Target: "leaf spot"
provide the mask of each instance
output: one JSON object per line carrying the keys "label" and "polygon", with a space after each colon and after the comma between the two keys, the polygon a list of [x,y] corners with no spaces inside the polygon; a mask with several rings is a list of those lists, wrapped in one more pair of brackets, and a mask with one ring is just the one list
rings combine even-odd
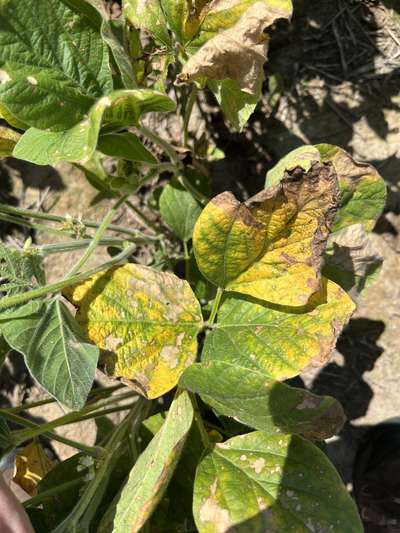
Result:
{"label": "leaf spot", "polygon": [[168,346],[168,345],[163,347],[160,353],[161,358],[165,360],[168,364],[170,368],[176,368],[178,364],[179,360],[178,356],[179,354],[179,349],[175,346]]}
{"label": "leaf spot", "polygon": [[260,474],[263,470],[265,466],[265,459],[263,458],[259,458],[252,463],[251,466],[257,474]]}
{"label": "leaf spot", "polygon": [[8,73],[4,70],[1,70],[0,68],[0,84],[5,83],[12,80]]}
{"label": "leaf spot", "polygon": [[32,76],[29,76],[26,78],[29,83],[34,86],[38,85],[38,83],[37,79]]}

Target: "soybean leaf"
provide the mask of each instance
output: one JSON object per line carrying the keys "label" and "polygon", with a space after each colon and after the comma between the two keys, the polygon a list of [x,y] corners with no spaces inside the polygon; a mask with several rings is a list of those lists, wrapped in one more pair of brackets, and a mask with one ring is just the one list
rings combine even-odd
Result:
{"label": "soybean leaf", "polygon": [[265,304],[244,298],[228,297],[222,305],[218,314],[218,322],[206,337],[202,357],[202,362],[215,361],[225,361],[235,365],[264,373],[267,377],[280,380],[295,376],[310,364],[318,366],[326,362],[335,346],[337,337],[355,309],[353,302],[343,290],[333,282],[323,278],[322,288],[311,299],[307,307],[301,308],[287,308],[276,305]]}
{"label": "soybean leaf", "polygon": [[322,531],[361,533],[363,529],[356,506],[336,471],[322,451],[312,444],[297,436],[269,435],[260,431],[236,437],[217,445],[200,463],[196,476],[194,498],[194,514],[197,527],[200,533],[212,533],[260,531],[280,532],[294,530],[299,532]]}
{"label": "soybean leaf", "polygon": [[155,398],[173,389],[184,369],[194,361],[197,351],[197,334],[202,326],[202,317],[200,307],[188,283],[169,273],[160,272],[140,265],[128,264],[127,265],[110,269],[91,278],[80,285],[66,291],[66,295],[79,309],[76,317],[87,335],[99,348],[106,351],[102,360],[107,373],[112,376],[124,378],[143,395],[149,398]]}
{"label": "soybean leaf", "polygon": [[267,188],[278,185],[284,177],[285,173],[295,170],[298,167],[302,169],[306,172],[310,170],[313,164],[321,161],[321,155],[316,146],[306,145],[293,150],[281,159],[272,169],[267,172],[265,184],[266,189]]}
{"label": "soybean leaf", "polygon": [[139,0],[123,0],[123,11],[125,16],[130,23],[137,28],[143,29],[148,31],[161,43],[168,47],[171,47],[171,40],[161,4],[160,0],[147,0],[143,1]]}
{"label": "soybean leaf", "polygon": [[335,218],[332,230],[335,232],[356,223],[362,223],[366,231],[371,231],[380,215],[385,205],[386,199],[386,186],[383,180],[374,167],[368,164],[356,162],[349,154],[340,148],[335,146],[323,144],[315,146],[320,152],[322,162],[331,162],[338,176],[341,193],[341,205]]}
{"label": "soybean leaf", "polygon": [[186,242],[192,238],[193,230],[195,224],[200,214],[202,209],[200,205],[193,197],[181,184],[176,177],[164,188],[160,197],[159,204],[161,217],[165,224],[170,227],[175,234],[183,241]]}
{"label": "soybean leaf", "polygon": [[37,493],[37,488],[40,481],[44,478],[46,474],[52,470],[55,464],[46,454],[39,442],[33,441],[22,449],[17,452],[15,463],[15,469],[13,481],[31,496],[35,496]]}
{"label": "soybean leaf", "polygon": [[33,377],[53,396],[62,403],[75,410],[81,409],[84,405],[93,382],[99,354],[98,347],[88,343],[75,320],[65,305],[58,298],[51,301],[35,302],[33,301],[7,314],[1,316],[0,323],[0,328],[8,344],[15,350],[23,354],[28,368]]}
{"label": "soybean leaf", "polygon": [[265,371],[252,368],[243,357],[242,366],[227,361],[211,360],[205,363],[193,365],[186,370],[180,380],[180,385],[185,388],[200,395],[202,399],[221,414],[228,416],[250,427],[272,433],[279,431],[284,433],[299,434],[317,440],[322,440],[333,436],[343,425],[345,418],[341,405],[334,398],[317,396],[305,390],[293,388],[271,379]]}
{"label": "soybean leaf", "polygon": [[360,295],[374,280],[379,272],[383,262],[383,258],[380,254],[374,247],[362,224],[355,224],[337,232],[331,236],[325,259],[323,270],[324,275],[337,283],[354,297]]}
{"label": "soybean leaf", "polygon": [[[124,533],[128,530],[134,532],[139,531],[151,514],[164,494],[178,461],[193,421],[193,409],[187,392],[181,391],[176,396],[172,403],[164,423],[135,464],[123,489],[117,504],[112,529],[113,533]],[[99,531],[109,531],[103,521],[100,525]],[[104,520],[108,522],[110,518],[108,513]]]}
{"label": "soybean leaf", "polygon": [[214,198],[203,210],[195,226],[193,236],[194,250],[199,269],[208,280],[219,287],[249,295],[273,303],[290,306],[303,306],[320,287],[320,270],[330,226],[335,214],[339,200],[337,177],[331,167],[315,162],[307,172],[298,167],[291,171],[287,171],[279,183],[264,190],[244,203],[240,203],[231,193],[225,192]]}
{"label": "soybean leaf", "polygon": [[31,127],[21,138],[13,152],[14,157],[42,165],[49,164],[53,165],[61,161],[88,161],[94,154],[102,124],[114,127],[131,126],[137,124],[141,114],[151,111],[172,111],[175,107],[174,102],[165,95],[148,89],[116,91],[101,99],[91,108],[87,118],[68,130],[59,132],[43,131]]}
{"label": "soybean leaf", "polygon": [[98,146],[99,151],[109,156],[125,159],[130,161],[139,162],[146,164],[157,165],[157,160],[150,151],[145,148],[138,137],[134,134],[130,132],[125,132],[123,133],[117,133],[102,135],[99,137]]}
{"label": "soybean leaf", "polygon": [[82,17],[60,0],[8,0],[0,3],[0,69],[2,73],[0,87],[0,103],[18,120],[38,128],[58,131],[70,128],[84,118],[96,99],[110,92],[113,88],[108,49],[97,30],[87,17]]}
{"label": "soybean leaf", "polygon": [[20,134],[9,128],[4,127],[0,127],[0,159],[7,157],[11,155],[16,144],[21,136]]}
{"label": "soybean leaf", "polygon": [[0,243],[0,293],[9,296],[24,292],[37,286],[44,283],[44,273],[42,268],[40,256],[32,251],[26,251],[12,248]]}

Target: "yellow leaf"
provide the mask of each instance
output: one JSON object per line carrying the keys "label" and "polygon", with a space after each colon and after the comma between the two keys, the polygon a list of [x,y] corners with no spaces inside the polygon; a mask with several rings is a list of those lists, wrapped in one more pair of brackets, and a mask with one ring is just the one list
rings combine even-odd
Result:
{"label": "yellow leaf", "polygon": [[13,130],[9,128],[4,127],[0,127],[0,159],[12,155],[13,150],[21,135]]}
{"label": "yellow leaf", "polygon": [[54,466],[54,463],[48,457],[42,448],[40,444],[36,442],[32,442],[17,453],[15,467],[15,472],[13,481],[23,489],[31,496],[37,495],[37,485]]}
{"label": "yellow leaf", "polygon": [[195,255],[200,269],[208,280],[221,288],[249,295],[262,300],[286,306],[301,306],[306,304],[313,293],[319,290],[321,263],[330,227],[339,203],[339,192],[336,174],[331,165],[315,161],[307,172],[298,167],[286,172],[279,183],[264,190],[246,202],[241,203],[229,192],[222,193],[211,201],[202,212],[195,226],[193,237]]}
{"label": "yellow leaf", "polygon": [[76,317],[90,340],[105,352],[102,362],[108,375],[131,381],[131,385],[143,395],[149,398],[155,398],[169,391],[176,385],[181,374],[195,359],[197,351],[197,334],[202,326],[202,318],[200,306],[188,283],[169,273],[159,272],[147,267],[131,264],[110,269],[91,278],[85,282],[66,291],[66,296],[79,307]]}

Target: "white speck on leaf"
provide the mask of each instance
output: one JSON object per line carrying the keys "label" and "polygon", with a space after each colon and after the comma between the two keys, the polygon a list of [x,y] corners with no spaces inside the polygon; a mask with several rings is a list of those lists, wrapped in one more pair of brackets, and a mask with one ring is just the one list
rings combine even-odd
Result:
{"label": "white speck on leaf", "polygon": [[255,471],[258,474],[260,474],[264,468],[265,466],[265,461],[263,458],[259,458],[252,463],[251,466]]}
{"label": "white speck on leaf", "polygon": [[11,78],[8,73],[4,70],[1,70],[0,68],[0,84],[3,83],[7,83],[5,82],[11,81]]}
{"label": "white speck on leaf", "polygon": [[178,358],[179,350],[176,346],[164,346],[162,349],[160,354],[161,358],[165,360],[172,369],[177,367],[179,360]]}
{"label": "white speck on leaf", "polygon": [[26,78],[29,83],[34,86],[38,85],[38,83],[37,79],[32,76],[29,76]]}

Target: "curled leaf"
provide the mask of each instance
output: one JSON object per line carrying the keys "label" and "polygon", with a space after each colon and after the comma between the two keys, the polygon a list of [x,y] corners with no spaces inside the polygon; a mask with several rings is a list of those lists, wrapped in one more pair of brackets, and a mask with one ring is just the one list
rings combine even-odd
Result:
{"label": "curled leaf", "polygon": [[225,80],[229,79],[234,80],[242,91],[254,95],[259,92],[262,79],[262,71],[268,44],[267,38],[263,33],[264,28],[269,26],[278,18],[282,17],[283,13],[277,10],[272,10],[262,1],[253,3],[233,27],[219,33],[205,44],[187,61],[178,77],[179,81]]}
{"label": "curled leaf", "polygon": [[31,496],[35,496],[37,492],[37,487],[39,483],[54,466],[54,464],[46,454],[40,444],[34,441],[32,442],[17,453],[15,464],[15,471],[13,481],[16,483]]}
{"label": "curled leaf", "polygon": [[79,309],[76,317],[89,338],[101,349],[105,351],[103,362],[107,373],[114,377],[120,377],[130,381],[131,385],[147,398],[157,398],[174,387],[184,369],[194,361],[197,351],[197,334],[202,326],[202,317],[200,307],[188,283],[169,273],[159,272],[144,266],[129,264],[124,266],[110,269],[91,278],[87,281],[66,291],[66,295]]}
{"label": "curled leaf", "polygon": [[205,207],[196,223],[193,237],[196,260],[203,275],[214,284],[225,289],[249,295],[259,299],[287,306],[304,306],[312,294],[319,290],[321,262],[332,221],[339,202],[337,178],[331,166],[315,162],[307,173],[298,167],[284,175],[279,184],[264,190],[244,203],[238,202],[231,193],[225,192],[216,197]]}
{"label": "curled leaf", "polygon": [[341,195],[341,204],[334,221],[332,230],[335,232],[351,225],[361,223],[367,232],[372,230],[385,205],[386,199],[386,186],[384,181],[374,167],[368,164],[355,161],[349,154],[342,149],[338,147],[330,145],[317,145],[316,148],[321,152],[321,158],[323,162],[331,162],[338,176]]}
{"label": "curled leaf", "polygon": [[11,155],[16,144],[21,136],[20,134],[9,128],[4,127],[0,127],[0,159],[7,157]]}
{"label": "curled leaf", "polygon": [[362,224],[355,224],[337,232],[331,236],[329,248],[327,252],[324,268],[324,274],[335,281],[353,296],[356,296],[364,290],[374,278],[383,263],[383,258],[380,254],[374,247],[369,236],[366,232]]}

